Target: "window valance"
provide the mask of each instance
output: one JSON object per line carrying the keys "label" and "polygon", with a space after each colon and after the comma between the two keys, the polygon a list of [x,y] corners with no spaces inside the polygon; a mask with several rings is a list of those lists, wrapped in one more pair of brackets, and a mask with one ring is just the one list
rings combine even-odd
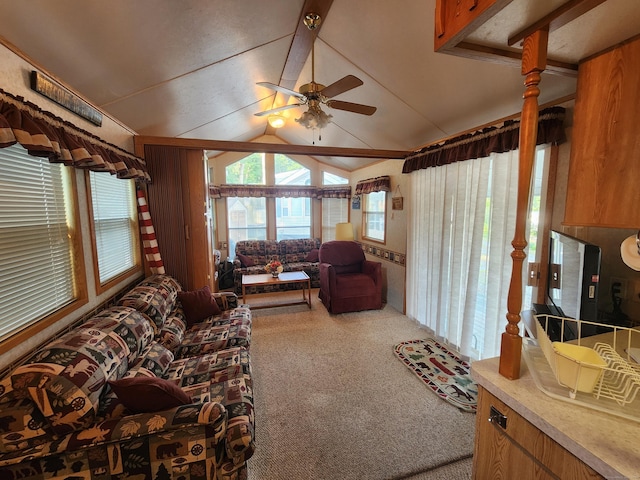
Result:
{"label": "window valance", "polygon": [[356,188],[355,191],[356,195],[365,194],[381,191],[385,191],[386,192],[391,191],[391,184],[389,176],[381,176],[373,178],[360,181],[356,184]]}
{"label": "window valance", "polygon": [[316,197],[319,198],[351,198],[351,186],[347,185],[335,185],[331,186],[324,186],[319,188]]}
{"label": "window valance", "polygon": [[212,198],[233,197],[264,197],[271,198],[282,197],[339,198],[351,198],[351,187],[348,185],[330,186],[326,187],[304,186],[293,186],[279,185],[275,186],[265,185],[234,185],[224,184],[219,186],[209,185],[209,194]]}
{"label": "window valance", "polygon": [[[410,173],[416,170],[444,165],[460,161],[486,157],[493,153],[502,153],[518,149],[520,120],[505,121],[501,127],[489,127],[476,132],[459,136],[439,144],[430,146],[405,158],[403,173]],[[561,144],[566,140],[563,122],[565,114],[565,109],[561,107],[552,107],[539,112],[537,144]]]}
{"label": "window valance", "polygon": [[0,149],[19,143],[33,156],[48,158],[51,163],[60,163],[78,168],[85,168],[95,171],[105,171],[123,178],[131,178],[148,183],[150,180],[145,161],[114,145],[108,143],[96,136],[48,112],[41,110],[38,106],[19,97],[14,96],[0,89]]}

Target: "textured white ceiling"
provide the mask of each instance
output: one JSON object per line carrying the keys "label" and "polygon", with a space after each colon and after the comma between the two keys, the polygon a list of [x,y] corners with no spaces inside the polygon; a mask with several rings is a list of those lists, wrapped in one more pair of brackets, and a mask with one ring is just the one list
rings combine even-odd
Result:
{"label": "textured white ceiling", "polygon": [[[0,35],[43,68],[139,134],[219,140],[249,141],[266,133],[266,118],[253,115],[272,107],[274,92],[255,84],[260,81],[279,83],[304,0],[109,0],[34,0],[24,1],[0,0]],[[327,85],[350,73],[364,80],[364,85],[336,97],[340,100],[373,105],[379,109],[372,117],[331,109],[333,121],[322,133],[322,140],[293,121],[303,112],[302,106],[284,112],[290,121],[275,134],[290,144],[323,146],[406,150],[521,111],[523,80],[517,67],[461,58],[433,52],[433,28],[434,0],[334,0],[316,41],[315,81]],[[636,0],[608,0],[625,20],[621,27],[608,14],[595,12],[579,26],[590,30],[577,41],[565,26],[551,41],[564,58],[589,54],[611,39],[610,31],[627,37],[640,32],[640,19]],[[507,37],[563,2],[514,0],[511,10],[474,34],[483,41],[505,43]],[[544,73],[539,103],[544,103],[575,92],[576,79]],[[378,160],[321,157],[321,161],[350,170]],[[311,80],[310,58],[304,67],[295,88]],[[540,9],[523,9],[523,5],[537,4]],[[629,14],[628,5],[637,7]]]}

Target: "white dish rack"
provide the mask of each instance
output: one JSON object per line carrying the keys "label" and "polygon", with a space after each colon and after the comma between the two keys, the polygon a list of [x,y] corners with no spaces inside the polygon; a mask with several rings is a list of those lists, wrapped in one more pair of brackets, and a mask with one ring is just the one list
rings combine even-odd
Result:
{"label": "white dish rack", "polygon": [[[627,328],[548,315],[538,315],[536,317],[537,341],[527,336],[523,340],[523,357],[538,387],[544,392],[552,397],[634,420],[640,422],[640,365],[631,356],[640,346],[640,329]],[[577,334],[577,338],[566,343],[592,348],[604,361],[597,365],[582,362],[578,359],[570,359],[570,376],[593,375],[595,369],[597,377],[592,390],[580,391],[576,386],[581,380],[567,381],[567,371],[557,369],[566,369],[567,359],[560,357],[547,333],[553,322],[560,326],[560,338],[564,338],[564,332],[568,330]],[[594,336],[582,337],[582,331],[605,331]],[[564,380],[564,384],[559,383],[559,378]]]}

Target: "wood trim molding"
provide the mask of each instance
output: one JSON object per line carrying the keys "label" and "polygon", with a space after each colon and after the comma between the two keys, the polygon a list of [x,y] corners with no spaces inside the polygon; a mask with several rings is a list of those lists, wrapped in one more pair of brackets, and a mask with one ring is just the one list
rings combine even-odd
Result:
{"label": "wood trim molding", "polygon": [[[518,51],[502,49],[475,44],[470,42],[462,41],[446,52],[454,55],[478,60],[491,61],[495,63],[510,65],[520,67],[522,59],[522,52]],[[548,73],[570,77],[577,77],[578,73],[578,65],[576,64],[559,61],[551,59],[547,59],[547,68],[545,71]]]}
{"label": "wood trim molding", "polygon": [[414,151],[350,148],[311,146],[249,142],[241,142],[195,139],[149,136],[134,136],[135,152],[144,152],[144,145],[151,145],[170,146],[194,149],[221,151],[276,153],[289,155],[324,156],[331,156],[355,158],[403,159]]}
{"label": "wood trim molding", "polygon": [[508,45],[511,46],[523,41],[527,36],[537,31],[546,27],[550,33],[558,29],[576,19],[607,0],[570,0],[538,21],[512,36],[508,40]]}

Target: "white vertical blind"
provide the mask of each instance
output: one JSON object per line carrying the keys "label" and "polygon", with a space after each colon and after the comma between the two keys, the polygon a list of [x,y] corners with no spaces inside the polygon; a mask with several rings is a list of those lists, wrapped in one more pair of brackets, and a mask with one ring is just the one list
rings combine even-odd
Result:
{"label": "white vertical blind", "polygon": [[68,169],[60,164],[52,164],[46,159],[30,156],[22,146],[17,144],[0,150],[0,339],[23,325],[31,323],[57,310],[74,299],[73,256],[70,238],[70,193],[65,179]]}
{"label": "white vertical blind", "polygon": [[506,323],[507,297],[511,273],[510,244],[515,230],[518,160],[518,151],[416,171],[411,174],[412,186],[408,227],[407,278],[407,315],[428,327],[440,339],[454,346],[464,355],[474,360],[495,356],[499,353],[500,337]]}
{"label": "white vertical blind", "polygon": [[106,172],[91,172],[90,175],[92,207],[100,284],[104,283],[135,266],[136,261],[135,224],[134,219],[136,214],[135,203],[135,187],[132,180],[120,179]]}

